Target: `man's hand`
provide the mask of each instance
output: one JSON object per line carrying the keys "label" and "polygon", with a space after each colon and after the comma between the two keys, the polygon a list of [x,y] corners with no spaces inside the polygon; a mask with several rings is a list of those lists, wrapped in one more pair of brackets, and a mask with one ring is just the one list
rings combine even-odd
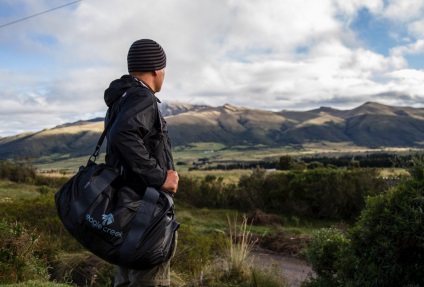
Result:
{"label": "man's hand", "polygon": [[172,170],[168,170],[167,173],[167,177],[165,182],[162,186],[161,189],[165,190],[172,193],[176,193],[177,192],[179,177],[177,172]]}

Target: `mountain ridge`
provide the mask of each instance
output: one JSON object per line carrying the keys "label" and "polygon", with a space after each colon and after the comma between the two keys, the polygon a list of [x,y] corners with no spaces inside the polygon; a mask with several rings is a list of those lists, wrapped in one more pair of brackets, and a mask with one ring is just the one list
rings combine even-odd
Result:
{"label": "mountain ridge", "polygon": [[[357,107],[349,110],[340,110],[329,107],[322,107],[307,111],[297,111],[283,110],[278,112],[234,106],[228,103],[217,107],[179,103],[161,103],[160,108],[169,126],[169,134],[174,146],[182,146],[197,142],[216,142],[221,143],[228,147],[239,146],[265,146],[274,147],[290,145],[302,145],[307,143],[324,141],[333,143],[350,142],[354,145],[371,148],[386,147],[422,147],[424,143],[424,109],[420,108],[391,106],[373,102],[367,102]],[[38,132],[0,138],[0,159],[19,157],[31,157],[50,156],[54,154],[67,154],[71,156],[81,156],[91,154],[100,134],[103,130],[103,117],[89,120],[63,124],[51,129],[45,129]]]}

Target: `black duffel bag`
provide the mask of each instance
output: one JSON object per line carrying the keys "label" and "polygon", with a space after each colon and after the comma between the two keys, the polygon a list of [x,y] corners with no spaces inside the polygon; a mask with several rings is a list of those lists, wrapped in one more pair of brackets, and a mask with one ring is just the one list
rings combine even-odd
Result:
{"label": "black duffel bag", "polygon": [[106,164],[94,163],[98,155],[108,127],[107,126],[99,140],[94,153],[90,158],[86,166],[81,166],[77,174],[64,184],[55,195],[55,201],[59,217],[67,230],[86,248],[96,255],[110,263],[134,269],[149,269],[171,258],[176,242],[176,230],[180,227],[175,217],[173,198],[169,193],[149,187],[141,195],[123,184],[120,176],[114,168]]}

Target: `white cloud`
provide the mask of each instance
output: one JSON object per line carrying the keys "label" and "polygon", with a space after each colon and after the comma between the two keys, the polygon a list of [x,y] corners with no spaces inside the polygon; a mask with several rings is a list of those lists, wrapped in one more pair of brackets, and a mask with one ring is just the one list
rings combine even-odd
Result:
{"label": "white cloud", "polygon": [[[136,39],[149,38],[157,40],[164,48],[169,58],[163,90],[158,96],[163,100],[221,105],[227,103],[257,108],[282,109],[310,109],[322,105],[331,105],[336,108],[351,108],[371,99],[380,100],[384,103],[400,103],[396,98],[400,93],[420,103],[424,97],[424,90],[419,82],[422,70],[409,70],[405,55],[423,53],[423,2],[414,0],[385,1],[381,0],[325,0],[321,1],[299,0],[207,0],[201,1],[185,0],[111,1],[89,0],[0,29],[0,52],[23,56],[14,59],[15,65],[0,65],[0,77],[7,80],[0,81],[0,135],[8,134],[12,131],[39,130],[69,121],[101,115],[107,110],[103,100],[103,93],[111,81],[126,73],[126,54],[131,43]],[[364,7],[378,18],[383,18],[405,28],[409,33],[407,41],[394,48],[388,57],[367,49],[350,28],[350,23]],[[51,2],[43,0],[29,1],[16,0],[15,4],[24,6],[22,17],[51,8]],[[12,114],[17,121],[5,124]]]}
{"label": "white cloud", "polygon": [[383,13],[384,17],[388,18],[394,21],[403,21],[408,22],[417,18],[421,18],[424,11],[424,2],[419,0],[387,0],[388,4]]}
{"label": "white cloud", "polygon": [[340,13],[346,17],[348,17],[349,21],[352,20],[352,17],[355,16],[360,9],[367,9],[372,13],[376,14],[381,12],[383,10],[384,4],[384,0],[334,0],[334,4],[338,9],[339,13]]}

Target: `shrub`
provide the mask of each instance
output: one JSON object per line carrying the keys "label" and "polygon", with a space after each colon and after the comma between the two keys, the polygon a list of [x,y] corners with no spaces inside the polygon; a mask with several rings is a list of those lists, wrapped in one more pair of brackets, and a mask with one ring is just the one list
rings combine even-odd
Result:
{"label": "shrub", "polygon": [[387,189],[386,181],[379,177],[379,173],[373,169],[360,169],[346,170],[324,169],[320,168],[315,170],[266,173],[265,170],[255,169],[250,176],[242,176],[239,182],[236,202],[240,205],[235,207],[246,211],[257,207],[267,213],[275,213],[327,219],[339,219],[350,220],[356,218],[365,205],[365,196],[378,194]]}
{"label": "shrub", "polygon": [[24,226],[30,226],[31,228],[35,228],[43,240],[48,246],[48,250],[46,247],[46,252],[53,253],[59,250],[64,250],[73,252],[82,250],[81,246],[68,232],[64,227],[57,215],[57,212],[54,201],[53,194],[48,193],[29,199],[20,199],[13,202],[6,202],[0,203],[0,217],[6,218],[10,221],[15,221],[19,222]]}
{"label": "shrub", "polygon": [[31,163],[17,162],[4,161],[0,161],[0,179],[8,179],[11,181],[21,183],[33,183],[36,176],[36,172]]}
{"label": "shrub", "polygon": [[265,206],[269,199],[269,195],[268,197],[265,189],[266,171],[257,167],[252,172],[250,176],[245,175],[241,175],[238,186],[237,198],[238,206],[235,206],[242,210],[251,210],[253,207],[268,211],[268,210]]}
{"label": "shrub", "polygon": [[395,189],[386,194],[370,198],[367,202],[367,206],[351,233],[352,241],[352,249],[358,261],[358,269],[355,275],[356,285],[372,282],[373,286],[423,286],[424,280],[424,181],[420,180],[420,185],[418,182],[408,181],[402,183]]}
{"label": "shrub", "polygon": [[363,286],[377,287],[406,286],[424,286],[424,166],[423,157],[419,156],[413,160],[413,165],[410,169],[412,177],[402,181],[394,188],[385,193],[367,199],[366,207],[362,212],[360,218],[348,233],[346,238],[341,234],[325,231],[321,231],[312,241],[306,253],[319,277],[309,282],[304,286],[346,286],[350,287]]}
{"label": "shrub", "polygon": [[182,192],[177,194],[178,200],[199,208],[205,207],[212,208],[227,208],[232,206],[234,201],[234,196],[236,189],[234,185],[224,183],[222,177],[218,177],[211,175],[207,175],[205,178],[198,180],[184,176],[180,176],[179,188]]}
{"label": "shrub", "polygon": [[343,276],[343,272],[341,272],[340,267],[343,263],[342,258],[349,257],[349,246],[350,242],[342,232],[335,228],[326,228],[317,230],[312,233],[311,240],[304,252],[308,261],[312,266],[318,277],[304,284],[305,287],[325,286],[330,287],[342,286]]}
{"label": "shrub", "polygon": [[40,279],[47,280],[49,276],[48,277],[46,262],[42,257],[42,253],[38,253],[39,248],[42,244],[34,231],[30,231],[26,229],[20,224],[16,222],[9,222],[4,219],[0,222],[0,283],[15,283],[33,279]]}

